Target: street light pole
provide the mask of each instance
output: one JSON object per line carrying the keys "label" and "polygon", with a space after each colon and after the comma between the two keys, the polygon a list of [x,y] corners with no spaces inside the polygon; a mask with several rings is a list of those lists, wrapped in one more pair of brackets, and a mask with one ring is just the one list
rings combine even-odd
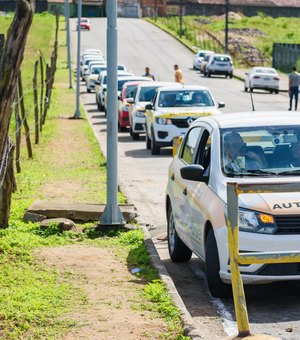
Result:
{"label": "street light pole", "polygon": [[154,17],[155,23],[157,20],[158,11],[157,4],[157,0],[155,0],[154,9]]}
{"label": "street light pole", "polygon": [[76,110],[74,116],[74,118],[81,118],[80,107],[80,59],[81,33],[81,24],[80,26],[81,21],[81,17],[82,5],[81,0],[78,0],[78,11],[77,28],[78,32],[77,43],[77,69],[76,73],[77,77],[76,92]]}
{"label": "street light pole", "polygon": [[225,0],[225,51],[224,51],[227,55],[228,51],[228,22],[229,6],[229,0]]}
{"label": "street light pole", "polygon": [[180,23],[179,34],[180,38],[182,37],[183,33],[182,24],[183,8],[183,0],[180,0],[180,4],[179,17]]}
{"label": "street light pole", "polygon": [[65,0],[66,12],[65,10],[66,16],[66,31],[67,53],[67,66],[69,70],[69,88],[71,89],[73,88],[72,83],[72,72],[71,61],[70,42],[70,37],[69,18],[69,0]]}
{"label": "street light pole", "polygon": [[107,203],[99,222],[99,226],[121,226],[125,225],[125,221],[118,205],[118,184],[117,179],[118,171],[118,131],[117,122],[118,118],[117,114],[118,110],[117,95],[117,33],[117,0],[109,0],[107,3]]}

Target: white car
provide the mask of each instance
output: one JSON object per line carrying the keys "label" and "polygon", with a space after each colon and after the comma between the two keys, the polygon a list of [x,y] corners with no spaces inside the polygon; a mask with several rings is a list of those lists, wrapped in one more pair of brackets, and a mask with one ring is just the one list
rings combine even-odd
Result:
{"label": "white car", "polygon": [[202,61],[203,61],[206,55],[211,55],[215,53],[213,51],[205,50],[200,50],[194,55],[193,62],[193,69],[196,70],[200,70]]}
{"label": "white car", "polygon": [[225,75],[226,79],[227,77],[232,78],[233,76],[233,63],[231,57],[231,56],[224,54],[212,54],[209,59],[205,67],[205,71],[204,75],[208,77],[209,77],[214,74],[219,75]]}
{"label": "white car", "polygon": [[[130,104],[129,111],[129,131],[131,136],[133,140],[138,140],[141,133],[145,133],[145,106],[150,103],[154,95],[157,88],[164,86],[182,86],[178,83],[153,81],[150,83],[143,83],[139,84],[136,90],[135,94],[133,98],[130,98],[126,101]],[[149,76],[148,79],[153,80]]]}
{"label": "white car", "polygon": [[[107,70],[99,73],[98,80],[95,81],[95,91],[96,103],[98,107],[99,110],[101,111],[105,109],[104,103],[104,99],[107,88]],[[126,71],[119,70],[117,73],[118,76],[132,76],[132,74]]]}
{"label": "white car", "polygon": [[[228,114],[199,118],[191,125],[180,147],[169,168],[169,176],[166,195],[166,208],[168,224],[168,246],[171,259],[175,262],[188,262],[193,253],[205,261],[208,286],[212,296],[225,297],[232,293],[229,261],[228,234],[225,218],[227,211],[227,182],[254,184],[262,182],[268,184],[300,182],[300,117],[298,113],[274,112],[252,112]],[[300,249],[300,211],[299,192],[275,193],[262,193],[239,195],[239,252],[265,252],[294,251]],[[240,266],[243,282],[249,284],[291,280],[300,280],[300,266],[296,263],[282,263],[280,264],[253,264]]]}
{"label": "white car", "polygon": [[156,92],[150,104],[146,105],[146,148],[151,150],[152,155],[160,154],[161,147],[173,146],[173,139],[185,133],[192,122],[199,117],[210,115],[218,115],[222,113],[217,109],[226,106],[223,102],[217,104],[208,88],[201,86],[189,85],[182,85],[179,88],[174,86],[170,87],[159,87]]}
{"label": "white car", "polygon": [[280,79],[278,74],[276,70],[274,68],[264,67],[254,67],[250,70],[251,71],[246,73],[246,75],[244,83],[244,90],[248,92],[248,88],[252,93],[254,88],[255,89],[261,89],[269,91],[271,93],[275,92],[277,95],[279,91],[279,83]]}
{"label": "white car", "polygon": [[107,65],[105,64],[95,64],[91,65],[89,73],[86,78],[86,80],[87,92],[89,93],[93,90],[95,89],[95,85],[100,73],[107,70]]}
{"label": "white car", "polygon": [[88,65],[88,68],[84,70],[83,74],[83,78],[86,83],[91,72],[91,68],[96,65],[99,66],[101,65],[102,66],[102,70],[100,71],[106,70],[107,67],[106,62],[107,61],[102,60],[104,61],[95,60],[91,60]]}

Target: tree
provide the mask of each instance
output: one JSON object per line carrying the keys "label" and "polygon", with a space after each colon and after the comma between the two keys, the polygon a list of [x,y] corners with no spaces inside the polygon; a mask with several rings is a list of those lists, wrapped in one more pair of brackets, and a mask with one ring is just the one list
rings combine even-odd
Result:
{"label": "tree", "polygon": [[12,110],[12,106],[14,98],[20,69],[24,54],[25,47],[28,34],[33,18],[34,10],[33,0],[18,0],[14,17],[7,34],[6,41],[2,53],[0,63],[0,156],[0,228],[8,227],[9,214],[10,210],[11,194],[15,187],[15,183],[13,171],[13,151],[14,147],[11,140],[8,135],[10,121]]}

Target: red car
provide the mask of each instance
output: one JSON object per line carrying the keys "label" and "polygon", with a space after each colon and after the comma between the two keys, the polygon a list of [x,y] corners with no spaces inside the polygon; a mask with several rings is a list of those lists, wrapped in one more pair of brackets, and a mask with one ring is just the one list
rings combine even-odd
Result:
{"label": "red car", "polygon": [[[90,30],[91,28],[90,20],[86,18],[81,18],[80,25],[81,30]],[[77,31],[78,29],[78,22],[77,24]]]}

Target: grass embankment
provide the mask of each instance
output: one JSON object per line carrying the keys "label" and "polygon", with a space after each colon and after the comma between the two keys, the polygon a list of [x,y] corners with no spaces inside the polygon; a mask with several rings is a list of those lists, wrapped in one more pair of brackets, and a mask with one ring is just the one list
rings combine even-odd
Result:
{"label": "grass embankment", "polygon": [[[174,306],[164,286],[157,278],[157,273],[151,268],[143,239],[143,233],[139,230],[127,232],[117,231],[110,233],[98,233],[89,225],[82,226],[85,232],[60,231],[55,224],[46,229],[41,229],[38,223],[24,223],[22,218],[27,208],[36,199],[47,199],[59,196],[79,202],[101,203],[105,201],[105,162],[87,120],[68,120],[60,117],[71,117],[74,113],[75,91],[68,89],[67,78],[64,21],[61,19],[59,35],[59,56],[56,77],[56,82],[52,97],[51,107],[38,144],[33,146],[33,159],[28,160],[24,140],[22,144],[21,157],[21,173],[16,175],[17,189],[13,196],[10,224],[9,228],[0,231],[0,338],[5,339],[56,339],[79,325],[73,319],[68,319],[65,315],[89,303],[83,290],[73,283],[81,280],[73,273],[56,270],[40,262],[33,254],[38,247],[52,247],[70,244],[92,245],[100,247],[108,247],[116,253],[121,261],[130,268],[137,266],[143,270],[137,275],[141,292],[140,310],[149,310],[164,319],[169,326],[169,333],[162,334],[162,338],[183,339],[178,310]],[[22,69],[26,109],[32,136],[34,131],[32,81],[34,61],[38,59],[40,50],[48,63],[53,47],[55,19],[51,14],[36,14],[31,28]],[[13,17],[0,17],[0,25],[5,33]],[[65,183],[69,184],[65,192],[56,189]],[[12,120],[10,135],[14,134],[15,125]],[[124,197],[120,194],[120,202],[124,202]],[[72,195],[67,195],[70,190]]]}
{"label": "grass embankment", "polygon": [[[300,18],[289,18],[283,17],[277,18],[273,18],[260,12],[258,16],[248,17],[237,15],[229,18],[229,48],[233,48],[230,38],[235,39],[241,39],[239,46],[244,41],[256,48],[263,56],[265,60],[265,64],[271,65],[272,49],[274,43],[289,43],[293,44],[298,43],[298,30],[300,23]],[[215,16],[211,17],[197,16],[184,16],[182,25],[183,31],[182,41],[191,47],[196,52],[199,48],[212,49],[222,53],[222,48],[216,46],[216,45],[203,31],[207,31],[213,34],[220,42],[224,44],[225,34],[225,23],[224,16]],[[156,24],[173,34],[179,38],[179,33],[180,29],[178,17],[157,17]],[[154,22],[153,18],[147,20]],[[252,31],[248,31],[250,28]]]}

